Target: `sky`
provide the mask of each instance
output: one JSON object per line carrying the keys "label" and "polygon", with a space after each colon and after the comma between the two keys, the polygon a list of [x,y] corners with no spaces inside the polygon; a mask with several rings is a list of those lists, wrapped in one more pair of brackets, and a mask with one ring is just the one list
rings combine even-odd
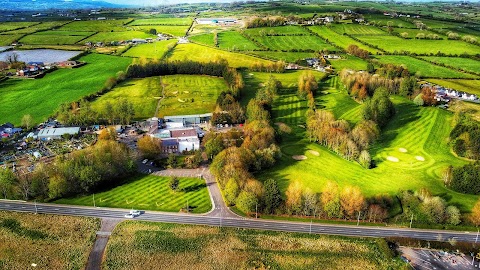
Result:
{"label": "sky", "polygon": [[155,6],[169,4],[184,3],[188,3],[209,2],[232,2],[235,0],[133,0],[135,1],[129,0],[103,0],[110,3],[120,4],[124,4],[129,5],[133,4],[137,6]]}

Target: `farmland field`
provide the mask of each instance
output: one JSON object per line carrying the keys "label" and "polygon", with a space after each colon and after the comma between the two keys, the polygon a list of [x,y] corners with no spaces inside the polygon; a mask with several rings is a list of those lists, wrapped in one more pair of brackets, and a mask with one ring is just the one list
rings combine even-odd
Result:
{"label": "farmland field", "polygon": [[192,23],[192,19],[188,18],[155,18],[153,19],[136,19],[132,22],[127,25],[129,25],[133,26],[146,25],[189,25]]}
{"label": "farmland field", "polygon": [[407,56],[392,56],[389,55],[385,56],[377,56],[376,59],[381,63],[386,64],[390,63],[396,65],[403,65],[407,67],[411,74],[415,74],[419,77],[436,78],[475,78],[476,76],[470,74],[464,73],[444,67],[439,66],[420,60]]}
{"label": "farmland field", "polygon": [[4,34],[28,34],[33,33],[37,31],[42,31],[58,27],[63,25],[67,23],[66,22],[56,21],[45,21],[47,22],[36,23],[26,28],[19,29],[1,33]]}
{"label": "farmland field", "polygon": [[98,219],[82,217],[74,217],[55,215],[33,214],[10,212],[0,212],[0,256],[0,267],[3,269],[29,269],[33,268],[31,263],[35,263],[38,269],[81,269],[85,267],[91,249],[96,237],[96,232],[100,227],[100,223]]}
{"label": "farmland field", "polygon": [[153,25],[149,26],[132,26],[127,28],[132,29],[136,31],[147,32],[151,29],[156,29],[157,33],[161,33],[171,35],[177,37],[181,37],[185,36],[186,32],[189,28],[189,26],[166,25],[165,25]]}
{"label": "farmland field", "polygon": [[326,49],[330,51],[336,51],[337,49],[320,38],[316,36],[310,35],[312,36],[261,36],[256,38],[261,44],[270,49],[279,51],[284,50],[313,50],[317,51],[321,50]]}
{"label": "farmland field", "polygon": [[373,26],[362,25],[354,24],[338,24],[333,26],[332,25],[332,29],[338,33],[341,34],[345,33],[357,36],[364,36],[387,35],[387,33]]}
{"label": "farmland field", "polygon": [[309,35],[310,33],[306,30],[303,28],[299,26],[293,26],[289,25],[291,26],[268,27],[261,27],[248,29],[244,30],[246,34],[251,35],[259,36],[272,35],[280,35],[278,34],[285,35]]}
{"label": "farmland field", "polygon": [[376,24],[374,25],[382,26],[386,26],[390,24],[390,22],[392,27],[407,28],[416,28],[416,27],[413,23],[409,22],[396,18],[392,18],[387,16],[381,15],[372,15],[374,14],[365,16],[365,19],[370,23],[374,22]]}
{"label": "farmland field", "polygon": [[107,78],[115,75],[118,71],[125,70],[132,60],[131,58],[116,57],[96,54],[92,54],[79,59],[88,63],[86,65],[76,69],[61,69],[47,75],[40,80],[30,80],[10,79],[0,83],[0,100],[2,100],[2,106],[0,106],[0,122],[11,122],[18,125],[23,115],[30,114],[33,116],[36,123],[46,120],[47,117],[53,114],[60,105],[65,102],[71,102],[79,99],[86,95],[97,92],[104,84]]}
{"label": "farmland field", "polygon": [[0,32],[2,32],[14,30],[21,28],[25,28],[33,25],[40,24],[37,22],[2,22],[0,25]]}
{"label": "farmland field", "polygon": [[212,112],[215,108],[216,100],[219,94],[223,91],[227,90],[226,84],[222,78],[196,75],[172,75],[168,76],[156,77],[129,80],[117,86],[111,91],[103,95],[93,102],[92,107],[101,110],[107,101],[113,104],[120,98],[126,98],[133,103],[135,111],[135,118],[140,119],[150,118],[155,115],[157,105],[162,94],[162,82],[165,86],[165,98],[160,101],[159,116],[170,115],[180,115],[204,113]]}
{"label": "farmland field", "polygon": [[94,35],[88,38],[86,41],[97,42],[101,42],[118,41],[122,41],[131,40],[135,38],[145,39],[146,38],[155,38],[155,36],[144,32],[138,31],[125,31],[123,32],[102,32]]}
{"label": "farmland field", "polygon": [[[320,192],[327,181],[331,180],[337,182],[339,186],[353,185],[359,187],[367,197],[379,194],[395,194],[400,190],[416,190],[425,187],[435,194],[440,194],[451,203],[458,205],[462,211],[469,211],[479,196],[459,194],[445,188],[441,179],[441,173],[448,165],[459,166],[466,162],[456,158],[451,154],[447,139],[452,127],[451,123],[453,115],[449,112],[435,108],[418,108],[409,101],[399,97],[392,97],[393,101],[396,105],[397,113],[391,121],[383,131],[380,139],[371,150],[372,157],[376,164],[375,168],[367,170],[362,168],[359,164],[347,161],[318,144],[309,142],[304,133],[304,129],[297,127],[295,123],[299,123],[298,116],[289,112],[293,109],[303,107],[302,101],[293,100],[281,101],[287,97],[278,97],[281,105],[274,106],[275,116],[279,116],[278,121],[290,122],[294,132],[282,141],[281,149],[284,155],[274,167],[257,174],[259,179],[273,178],[277,180],[282,190],[286,190],[289,183],[295,180],[301,180],[304,186],[316,192]],[[344,90],[334,91],[330,89],[327,94],[320,95],[316,100],[321,107],[334,112],[337,117],[353,122],[358,121],[362,106],[351,102],[345,102],[348,97]],[[301,161],[292,160],[292,155],[305,155],[308,159]],[[386,158],[390,156],[398,158],[400,162],[391,162]],[[308,150],[318,151],[319,156],[311,154]],[[400,147],[407,149],[406,153],[399,151]],[[424,157],[424,161],[417,160],[416,156]]]}
{"label": "farmland field", "polygon": [[478,73],[480,74],[480,61],[475,60],[467,58],[453,57],[435,57],[431,56],[433,57],[421,57],[423,58],[433,62],[443,64],[468,71]]}
{"label": "farmland field", "polygon": [[358,36],[359,39],[372,45],[375,45],[389,52],[398,52],[407,51],[420,54],[427,54],[441,52],[448,54],[461,54],[465,53],[470,54],[474,54],[478,53],[478,46],[461,41],[455,40],[417,40],[413,39],[407,40],[394,36],[369,36],[365,35],[363,36]]}
{"label": "farmland field", "polygon": [[257,62],[266,64],[271,62],[262,59],[237,53],[229,52],[195,44],[181,44],[177,45],[168,59],[171,60],[184,60],[186,59],[194,61],[205,62],[209,62],[217,59],[222,58],[227,60],[230,66],[235,67],[249,67],[253,64]]}
{"label": "farmland field", "polygon": [[58,29],[62,31],[88,31],[95,32],[126,31],[124,24],[131,20],[126,19],[121,20],[115,20],[93,21],[75,21],[65,25]]}
{"label": "farmland field", "polygon": [[414,38],[418,35],[416,34],[424,34],[425,36],[430,35],[437,35],[440,37],[438,38],[446,39],[446,36],[432,32],[427,30],[413,29],[395,28],[394,33],[403,34],[401,33],[406,33],[408,34],[408,38]]}
{"label": "farmland field", "polygon": [[[95,198],[96,206],[103,207],[112,207],[116,208],[148,210],[174,212],[178,212],[187,205],[187,200],[191,212],[196,213],[204,213],[209,211],[212,207],[208,191],[204,180],[193,178],[179,177],[179,190],[175,192],[170,189],[169,185],[170,177],[162,177],[151,175],[139,175],[131,179],[127,183],[109,190],[95,194]],[[55,201],[55,203],[64,204],[93,206],[92,195],[73,198],[66,198]]]}
{"label": "farmland field", "polygon": [[108,243],[105,256],[104,269],[225,269],[316,269],[321,265],[328,265],[328,269],[399,269],[402,263],[384,252],[386,244],[383,240],[371,238],[351,238],[336,236],[314,235],[228,228],[128,221],[120,224],[116,227]]}
{"label": "farmland field", "polygon": [[445,80],[429,79],[428,81],[432,83],[440,85],[454,89],[458,91],[463,91],[480,96],[480,80]]}
{"label": "farmland field", "polygon": [[21,43],[37,45],[44,44],[54,44],[61,45],[70,44],[74,44],[94,33],[90,32],[72,32],[62,31],[44,31],[46,32],[41,32],[25,36],[24,38],[20,39]]}
{"label": "farmland field", "polygon": [[191,36],[189,38],[190,41],[206,45],[210,46],[214,46],[214,35],[213,33],[209,33],[207,34],[203,34]]}
{"label": "farmland field", "polygon": [[143,44],[137,45],[129,49],[129,50],[122,54],[123,56],[136,57],[143,57],[151,59],[161,59],[168,50],[169,47],[174,45],[178,40],[172,39],[173,40],[157,41],[153,43]]}
{"label": "farmland field", "polygon": [[257,55],[261,57],[264,57],[269,59],[280,60],[287,62],[291,62],[293,63],[297,61],[297,60],[301,60],[306,58],[310,58],[314,57],[315,53],[301,52],[287,52],[265,51],[253,51],[248,53],[251,53],[249,54]]}
{"label": "farmland field", "polygon": [[380,51],[371,47],[365,45],[347,36],[341,35],[334,31],[330,28],[322,26],[313,26],[308,29],[310,29],[316,33],[323,38],[327,40],[344,49],[348,48],[349,45],[357,45],[359,48],[364,49],[368,51],[373,54],[374,54]]}
{"label": "farmland field", "polygon": [[17,34],[15,35],[0,35],[0,45],[9,45],[16,41],[24,35],[20,34]]}
{"label": "farmland field", "polygon": [[218,38],[219,48],[231,51],[241,50],[239,51],[253,50],[260,49],[257,45],[248,39],[243,36],[239,33],[235,31],[225,31],[227,32],[222,32],[218,33]]}
{"label": "farmland field", "polygon": [[367,63],[366,61],[354,56],[348,55],[341,55],[342,59],[340,59],[334,60],[336,59],[329,60],[329,62],[335,70],[339,72],[343,69],[362,70],[366,70],[367,68]]}

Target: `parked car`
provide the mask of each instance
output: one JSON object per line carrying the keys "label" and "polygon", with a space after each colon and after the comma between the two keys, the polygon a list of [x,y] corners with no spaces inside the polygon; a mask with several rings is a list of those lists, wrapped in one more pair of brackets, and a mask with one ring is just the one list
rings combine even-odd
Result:
{"label": "parked car", "polygon": [[148,159],[145,159],[141,162],[144,164],[146,164],[148,161]]}
{"label": "parked car", "polygon": [[137,210],[135,210],[131,209],[129,214],[133,215],[135,218],[135,216],[139,216],[141,213],[141,211]]}

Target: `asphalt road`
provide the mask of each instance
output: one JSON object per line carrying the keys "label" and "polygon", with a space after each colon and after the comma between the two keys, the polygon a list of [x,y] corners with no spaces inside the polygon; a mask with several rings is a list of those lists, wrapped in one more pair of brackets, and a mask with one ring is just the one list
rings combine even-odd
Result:
{"label": "asphalt road", "polygon": [[[152,211],[147,211],[134,219],[136,220],[198,225],[220,226],[227,227],[294,232],[364,237],[406,237],[427,240],[441,240],[445,241],[453,238],[458,241],[471,242],[476,242],[477,232],[464,232],[432,230],[411,229],[379,227],[355,226],[307,223],[253,219],[234,217],[199,215],[156,212]],[[11,211],[38,213],[105,218],[112,218],[125,219],[124,216],[129,210],[106,208],[100,208],[77,206],[71,206],[51,204],[39,204],[2,200],[0,203],[0,210]]]}

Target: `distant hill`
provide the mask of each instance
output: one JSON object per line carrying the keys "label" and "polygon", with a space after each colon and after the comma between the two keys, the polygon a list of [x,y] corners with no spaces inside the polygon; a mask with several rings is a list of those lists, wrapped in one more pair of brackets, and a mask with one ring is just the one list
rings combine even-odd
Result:
{"label": "distant hill", "polygon": [[0,0],[0,10],[7,11],[35,11],[53,9],[90,9],[107,8],[111,8],[128,7],[128,4],[120,4],[103,1],[89,0]]}

